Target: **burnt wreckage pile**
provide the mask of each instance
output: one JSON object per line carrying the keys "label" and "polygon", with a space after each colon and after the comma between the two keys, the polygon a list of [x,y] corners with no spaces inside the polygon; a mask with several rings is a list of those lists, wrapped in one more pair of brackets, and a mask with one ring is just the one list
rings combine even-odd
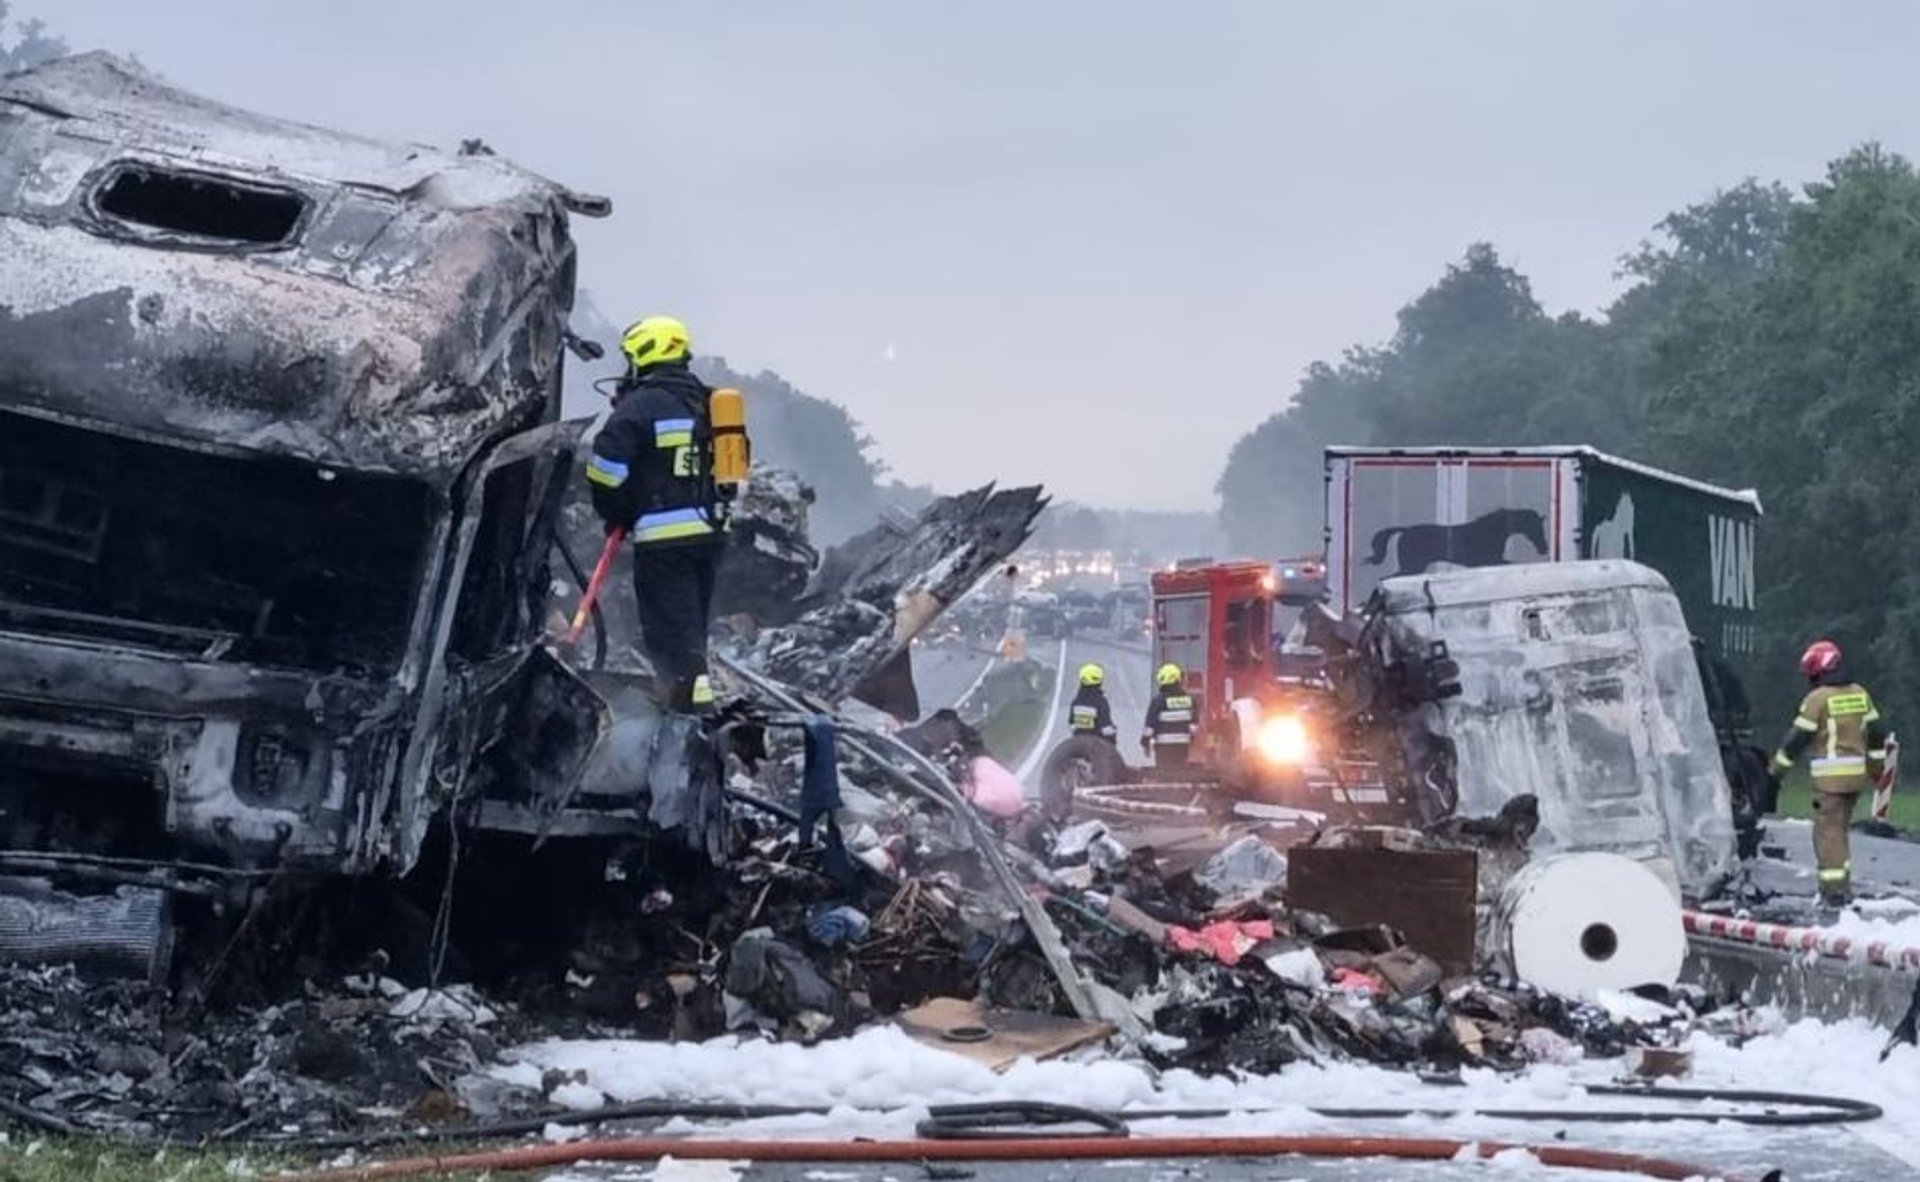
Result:
{"label": "burnt wreckage pile", "polygon": [[[916,758],[921,739],[946,727],[909,728],[904,747],[850,723],[806,732],[811,749],[787,751],[778,739],[725,808],[726,858],[719,864],[667,834],[597,868],[598,892],[574,899],[575,912],[591,917],[544,961],[486,985],[427,988],[393,980],[379,951],[356,973],[319,960],[302,990],[181,1019],[147,983],[86,980],[64,966],[0,968],[0,1105],[42,1126],[179,1138],[292,1136],[428,1126],[554,1112],[580,1104],[555,1072],[535,1090],[507,1085],[496,1070],[517,1044],[552,1036],[701,1040],[736,1032],[810,1044],[888,1020],[936,1047],[961,1027],[1042,1034],[1003,1057],[1106,1044],[1156,1065],[1210,1074],[1275,1071],[1293,1063],[1357,1059],[1435,1071],[1619,1056],[1630,1047],[1676,1047],[1691,1030],[1744,1020],[1695,989],[1650,989],[1595,1005],[1554,995],[1498,974],[1436,926],[1437,958],[1385,925],[1347,926],[1286,900],[1314,849],[1525,858],[1524,839],[1506,819],[1421,832],[1341,829],[1285,856],[1251,833],[1176,873],[1150,848],[1130,848],[1099,820],[1035,834],[1024,847],[1002,844],[940,780],[940,758]],[[807,841],[794,823],[830,766],[837,797]]]}
{"label": "burnt wreckage pile", "polygon": [[[652,1037],[700,1038],[747,1024],[802,1039],[834,1034],[952,988],[978,970],[968,959],[981,931],[1006,934],[1004,906],[958,884],[980,879],[969,836],[953,837],[952,816],[901,797],[900,777],[922,776],[923,793],[939,800],[939,772],[838,758],[842,728],[828,714],[754,671],[770,652],[786,659],[812,643],[837,675],[823,690],[838,698],[907,654],[902,622],[927,613],[923,596],[957,596],[1020,544],[1045,501],[1034,490],[984,491],[938,502],[916,520],[879,529],[829,554],[833,584],[763,626],[746,611],[735,621],[733,698],[715,726],[679,736],[639,692],[614,703],[632,707],[608,738],[618,757],[641,760],[658,795],[614,839],[568,836],[526,855],[541,837],[466,834],[465,866],[430,851],[427,869],[393,888],[351,880],[266,895],[205,972],[176,971],[170,996],[161,960],[100,941],[34,946],[50,930],[32,890],[0,898],[0,933],[20,962],[0,969],[0,1105],[42,1126],[182,1137],[323,1131],[539,1107],[540,1096],[505,1095],[480,1072],[504,1047],[541,1035],[612,1030]],[[798,484],[775,472],[764,484],[796,496],[749,501],[739,540],[764,560],[773,533],[795,554],[809,554]],[[661,772],[661,738],[715,753],[714,778]],[[848,750],[914,752],[877,733],[848,733]],[[644,684],[638,656],[614,645],[610,661]],[[443,971],[487,986],[423,987]],[[81,906],[125,908],[123,895],[93,894]],[[697,808],[689,799],[724,782],[725,795]],[[612,808],[596,815],[603,828],[624,818]],[[824,840],[802,841],[803,816]],[[77,953],[85,972],[53,962]]]}
{"label": "burnt wreckage pile", "polygon": [[490,1110],[483,1069],[516,1042],[548,1032],[509,1006],[483,1001],[469,989],[409,990],[373,972],[336,980],[328,988],[268,1005],[224,1009],[188,1023],[168,1014],[153,988],[141,983],[107,983],[84,977],[70,966],[0,966],[0,1116],[46,1131],[91,1132],[180,1140],[325,1133],[387,1120],[422,1123]]}
{"label": "burnt wreckage pile", "polygon": [[[1474,953],[1476,855],[1495,865],[1526,862],[1525,841],[1507,817],[1437,827],[1430,833],[1382,829],[1328,830],[1316,844],[1285,856],[1252,832],[1181,868],[1149,847],[1131,847],[1099,820],[1033,831],[1017,844],[982,834],[992,823],[945,798],[925,765],[964,761],[967,735],[926,761],[889,755],[883,738],[847,725],[841,733],[864,752],[842,761],[836,825],[809,844],[784,827],[750,840],[717,879],[721,907],[678,914],[669,879],[639,881],[681,940],[638,989],[613,991],[616,1008],[595,1015],[625,1031],[686,1040],[748,1030],[807,1043],[890,1018],[938,1047],[942,1024],[1032,1029],[1034,1015],[1051,1015],[1066,1047],[1113,1038],[1157,1066],[1213,1073],[1275,1070],[1289,1063],[1347,1058],[1439,1070],[1478,1066],[1506,1069],[1675,1045],[1702,1022],[1738,1020],[1704,992],[1684,987],[1650,987],[1597,1004],[1559,996],[1515,980],[1506,965]],[[1446,919],[1466,923],[1465,940],[1436,928],[1444,962],[1385,925],[1348,926],[1288,900],[1289,860],[1309,861],[1320,848],[1446,853],[1466,857],[1466,892]],[[915,750],[929,734],[953,738],[953,719],[901,732]],[[818,769],[819,749],[792,757],[792,780]],[[591,991],[596,983],[581,973],[572,987]]]}
{"label": "burnt wreckage pile", "polygon": [[[1630,1045],[1673,1045],[1702,1021],[1725,1020],[1702,993],[1672,989],[1610,1008],[1557,997],[1493,972],[1474,951],[1474,911],[1527,856],[1538,813],[1524,797],[1493,819],[1452,818],[1425,831],[1338,828],[1283,856],[1252,824],[1198,856],[1159,852],[1096,821],[1016,827],[978,812],[966,802],[980,737],[948,710],[904,730],[828,708],[898,656],[887,642],[924,579],[851,575],[837,584],[863,588],[862,609],[828,598],[767,628],[738,621],[719,661],[734,696],[716,728],[723,794],[711,809],[681,809],[642,838],[565,850],[539,867],[562,882],[540,917],[552,940],[475,974],[484,988],[421,989],[382,947],[356,972],[316,959],[300,993],[224,1008],[201,1018],[192,1036],[159,1016],[159,997],[141,985],[89,986],[61,969],[19,968],[4,980],[16,1014],[0,1035],[0,1083],[18,1109],[67,1126],[177,1136],[338,1131],[554,1111],[566,1078],[547,1078],[538,1092],[511,1088],[488,1070],[513,1043],[553,1033],[701,1040],[733,1031],[810,1043],[890,1020],[937,1045],[955,1027],[1043,1029],[1060,1048],[1112,1041],[1155,1064],[1210,1073],[1274,1070],[1293,1062],[1353,1058],[1439,1070],[1618,1055]],[[1304,873],[1321,850],[1465,857],[1469,864],[1428,950],[1384,925],[1344,925],[1311,908]],[[972,522],[1017,541],[1040,505],[1027,491],[968,496],[856,542],[844,570],[990,571],[1008,547],[977,544]],[[823,680],[819,698],[767,677],[765,667],[845,618],[865,622],[830,634],[838,680]],[[458,878],[454,912],[498,940],[526,878],[488,886]],[[456,924],[455,962],[480,942]],[[599,852],[585,871],[561,868],[585,847]],[[783,540],[800,552],[805,535],[790,528]],[[639,661],[620,646],[610,664]]]}

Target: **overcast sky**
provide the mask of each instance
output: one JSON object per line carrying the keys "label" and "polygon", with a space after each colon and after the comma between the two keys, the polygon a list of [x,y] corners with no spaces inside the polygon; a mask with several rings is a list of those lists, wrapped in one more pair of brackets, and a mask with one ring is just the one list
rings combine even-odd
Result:
{"label": "overcast sky", "polygon": [[1476,239],[1492,240],[1553,310],[1599,308],[1615,290],[1614,263],[1666,212],[1749,175],[1803,182],[1856,142],[1872,138],[1911,154],[1920,125],[1920,6],[1902,1],[1823,4],[1691,0],[1344,3],[986,0],[679,0],[309,0],[15,0],[79,48],[127,50],[186,87],[276,115],[445,146],[472,135],[564,183],[613,197],[615,218],[581,226],[583,282],[614,321],[665,310],[689,321],[697,347],[843,402],[866,426],[897,475],[950,488],[983,480],[1044,481],[1059,495],[1108,506],[1204,508],[1232,440],[1286,402],[1304,365],[1390,333],[1393,312]]}

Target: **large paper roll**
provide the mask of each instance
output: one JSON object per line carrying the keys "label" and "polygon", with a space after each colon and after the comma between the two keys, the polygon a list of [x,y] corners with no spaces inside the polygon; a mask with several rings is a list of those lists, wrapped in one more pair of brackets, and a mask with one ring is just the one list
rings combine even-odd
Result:
{"label": "large paper roll", "polygon": [[1668,886],[1652,871],[1634,860],[1610,853],[1588,852],[1549,857],[1532,863],[1515,875],[1501,895],[1499,932],[1518,979],[1555,993],[1591,1000],[1601,991],[1618,991],[1644,985],[1672,986],[1678,980],[1687,948],[1681,909]]}

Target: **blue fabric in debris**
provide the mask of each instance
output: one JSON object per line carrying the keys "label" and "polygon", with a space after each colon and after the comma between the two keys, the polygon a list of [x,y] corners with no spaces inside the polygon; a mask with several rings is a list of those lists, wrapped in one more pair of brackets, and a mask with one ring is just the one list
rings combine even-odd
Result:
{"label": "blue fabric in debris", "polygon": [[837,760],[837,733],[831,720],[821,716],[810,716],[802,723],[805,762],[802,784],[799,838],[804,845],[811,842],[814,822],[824,817],[830,819],[841,806]]}
{"label": "blue fabric in debris", "polygon": [[866,937],[871,922],[864,913],[850,906],[840,905],[817,909],[807,921],[807,931],[812,939],[827,947],[857,943]]}
{"label": "blue fabric in debris", "polygon": [[805,763],[802,780],[799,839],[803,846],[811,844],[815,822],[822,822],[826,872],[840,885],[850,887],[856,881],[853,861],[845,846],[835,815],[841,804],[837,752],[837,732],[830,718],[814,715],[802,722]]}

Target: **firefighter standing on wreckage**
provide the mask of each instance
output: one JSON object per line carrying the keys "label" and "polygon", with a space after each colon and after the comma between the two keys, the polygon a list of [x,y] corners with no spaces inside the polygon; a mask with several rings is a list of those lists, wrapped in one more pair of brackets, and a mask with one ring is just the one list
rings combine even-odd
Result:
{"label": "firefighter standing on wreckage", "polygon": [[1859,795],[1883,775],[1887,757],[1887,731],[1869,691],[1848,677],[1840,648],[1830,641],[1820,640],[1806,649],[1799,663],[1811,687],[1772,762],[1776,776],[1791,769],[1803,754],[1809,755],[1813,790],[1814,838],[1819,893],[1824,904],[1841,905],[1851,898],[1851,879],[1849,827]]}
{"label": "firefighter standing on wreckage", "polygon": [[714,391],[690,371],[690,335],[680,320],[656,315],[636,322],[625,331],[620,345],[629,367],[614,389],[612,414],[594,441],[586,472],[595,509],[612,534],[623,532],[632,543],[635,586],[643,644],[662,683],[662,697],[669,709],[702,711],[712,707],[714,696],[707,661],[708,627],[718,571],[725,545],[731,498],[746,475],[747,444],[737,391]]}

